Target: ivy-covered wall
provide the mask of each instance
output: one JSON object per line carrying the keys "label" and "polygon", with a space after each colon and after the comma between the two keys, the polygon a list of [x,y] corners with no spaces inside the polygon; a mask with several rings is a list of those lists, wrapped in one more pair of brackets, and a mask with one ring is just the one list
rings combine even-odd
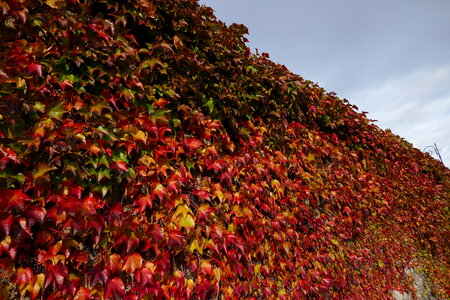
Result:
{"label": "ivy-covered wall", "polygon": [[211,9],[191,0],[66,0],[0,0],[0,277],[1,298],[62,299],[304,299],[390,299],[393,290],[411,291],[413,285],[404,270],[415,262],[423,266],[432,281],[436,296],[449,297],[449,224],[450,170],[391,132],[379,129],[350,103],[270,61],[267,54],[254,55],[245,44],[246,27],[234,24],[228,27],[214,17]]}

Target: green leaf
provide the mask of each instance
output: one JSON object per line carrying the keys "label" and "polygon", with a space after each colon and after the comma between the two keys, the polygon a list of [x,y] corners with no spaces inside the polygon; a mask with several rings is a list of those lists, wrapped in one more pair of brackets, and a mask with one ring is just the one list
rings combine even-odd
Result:
{"label": "green leaf", "polygon": [[22,184],[25,182],[25,176],[21,173],[16,173],[11,170],[8,170],[7,168],[7,170],[0,172],[0,178],[11,178],[18,181]]}
{"label": "green leaf", "polygon": [[113,155],[113,161],[118,162],[118,161],[122,161],[126,163],[127,164],[129,164],[128,158],[126,154],[123,152],[114,152]]}
{"label": "green leaf", "polygon": [[38,101],[33,105],[33,107],[35,110],[40,112],[43,113],[45,112],[46,105]]}
{"label": "green leaf", "polygon": [[105,195],[111,190],[111,186],[109,185],[103,185],[99,186],[94,186],[93,189],[94,192],[98,192],[103,196],[101,197],[105,197]]}
{"label": "green leaf", "polygon": [[90,107],[90,111],[91,113],[94,112],[100,114],[102,113],[103,109],[110,109],[110,108],[106,102],[102,101],[101,101]]}
{"label": "green leaf", "polygon": [[59,81],[64,81],[66,79],[70,81],[71,82],[75,82],[79,81],[79,78],[76,77],[72,74],[69,74],[61,76],[61,80]]}
{"label": "green leaf", "polygon": [[150,68],[153,72],[155,65],[159,65],[164,68],[165,66],[165,64],[161,62],[161,60],[155,57],[141,63],[140,69]]}
{"label": "green leaf", "polygon": [[99,183],[103,178],[111,179],[111,177],[109,169],[102,168],[101,170],[97,171],[97,179]]}
{"label": "green leaf", "polygon": [[98,163],[100,165],[102,165],[108,168],[110,167],[110,163],[105,155],[102,155],[99,160]]}
{"label": "green leaf", "polygon": [[112,133],[102,126],[101,125],[98,127],[97,128],[100,132],[104,134],[103,138],[104,137],[106,137],[106,140],[116,141],[117,139],[117,137]]}
{"label": "green leaf", "polygon": [[64,160],[64,171],[68,171],[74,174],[75,175],[77,170],[79,169],[79,163],[75,161]]}
{"label": "green leaf", "polygon": [[48,172],[58,169],[56,167],[52,167],[48,165],[44,164],[38,164],[36,168],[32,173],[33,179],[36,180],[42,177],[46,177]]}
{"label": "green leaf", "polygon": [[172,119],[172,120],[174,127],[179,127],[181,124],[181,120],[174,118],[176,119]]}
{"label": "green leaf", "polygon": [[195,166],[195,162],[190,161],[186,161],[185,164],[186,166],[189,171]]}
{"label": "green leaf", "polygon": [[209,108],[209,112],[212,113],[214,109],[214,104],[213,99],[211,99],[202,106],[205,106]]}
{"label": "green leaf", "polygon": [[50,110],[48,114],[49,117],[54,118],[58,120],[61,120],[63,114],[67,112],[68,111],[64,108],[63,103],[59,103]]}

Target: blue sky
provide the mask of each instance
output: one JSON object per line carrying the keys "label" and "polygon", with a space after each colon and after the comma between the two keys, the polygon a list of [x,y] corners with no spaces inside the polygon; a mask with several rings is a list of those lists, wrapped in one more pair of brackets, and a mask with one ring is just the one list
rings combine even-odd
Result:
{"label": "blue sky", "polygon": [[422,150],[427,146],[436,143],[446,166],[450,166],[450,0],[380,0],[376,1],[358,0],[276,0],[200,0],[199,2],[213,8],[218,19],[228,24],[241,23],[249,27],[249,47],[269,53],[272,60],[285,66],[291,71],[317,83],[328,91],[335,91],[340,98],[345,98],[359,107],[360,111],[367,111],[369,118],[377,120],[377,125],[384,129],[388,128]]}

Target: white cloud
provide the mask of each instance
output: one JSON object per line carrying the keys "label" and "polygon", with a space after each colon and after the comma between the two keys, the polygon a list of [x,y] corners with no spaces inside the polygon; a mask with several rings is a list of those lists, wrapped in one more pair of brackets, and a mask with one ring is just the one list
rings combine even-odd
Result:
{"label": "white cloud", "polygon": [[384,129],[389,128],[396,134],[400,135],[421,150],[430,145],[437,144],[445,165],[450,166],[450,90],[449,86],[450,78],[450,64],[432,69],[421,70],[411,74],[370,85],[362,90],[356,91],[348,95],[348,99],[362,110],[369,111],[369,117],[378,120],[377,125]]}

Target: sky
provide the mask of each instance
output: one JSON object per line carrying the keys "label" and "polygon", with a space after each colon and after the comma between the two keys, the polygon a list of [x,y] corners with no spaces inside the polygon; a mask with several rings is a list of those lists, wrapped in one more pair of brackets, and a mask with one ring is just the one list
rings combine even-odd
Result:
{"label": "sky", "polygon": [[[290,71],[316,83],[329,92],[335,92],[338,97],[358,106],[360,111],[366,111],[370,119],[377,120],[376,125],[384,129],[388,129],[410,142],[418,149],[429,152],[436,143],[445,166],[450,167],[450,0],[307,0],[199,0],[199,3],[213,8],[218,19],[229,25],[233,23],[243,24],[249,28],[249,47],[254,51],[269,53],[271,60],[287,67]],[[434,150],[432,156],[438,158]]]}

